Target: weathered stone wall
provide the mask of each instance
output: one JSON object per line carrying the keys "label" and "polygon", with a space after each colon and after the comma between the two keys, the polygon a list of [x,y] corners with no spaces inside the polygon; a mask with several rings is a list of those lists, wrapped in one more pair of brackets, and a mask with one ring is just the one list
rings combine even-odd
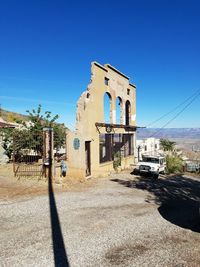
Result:
{"label": "weathered stone wall", "polygon": [[[130,117],[129,122],[130,126],[136,126],[136,87],[129,83],[129,78],[111,66],[107,64],[103,66],[94,61],[91,65],[91,80],[86,91],[83,92],[77,103],[76,128],[75,132],[68,132],[67,143],[69,172],[73,172],[72,175],[85,176],[86,161],[85,154],[85,142],[90,140],[91,154],[91,176],[101,176],[112,171],[113,171],[113,163],[109,162],[102,164],[99,163],[99,133],[106,133],[104,128],[98,128],[95,126],[95,122],[104,123],[104,97],[105,93],[109,93],[111,100],[110,123],[116,124],[116,101],[117,97],[120,97],[122,110],[121,111],[121,120],[120,124],[125,124],[125,111],[126,101],[128,100],[131,106],[130,111]],[[130,155],[130,157],[123,159],[122,166],[123,168],[127,168],[130,164],[134,162],[134,157]],[[79,149],[74,149],[73,142],[75,138],[79,138],[80,144]],[[127,133],[124,128],[118,128],[116,133]],[[105,78],[108,78],[108,85],[105,84]],[[134,145],[135,143],[135,132],[134,134]]]}

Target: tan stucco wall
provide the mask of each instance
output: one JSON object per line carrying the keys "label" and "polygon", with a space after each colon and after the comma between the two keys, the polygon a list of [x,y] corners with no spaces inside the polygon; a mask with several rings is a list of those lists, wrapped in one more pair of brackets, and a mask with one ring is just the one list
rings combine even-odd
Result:
{"label": "tan stucco wall", "polygon": [[[113,162],[109,162],[101,164],[99,162],[99,133],[106,133],[105,128],[104,127],[96,129],[95,122],[104,123],[104,95],[107,91],[111,96],[112,100],[111,105],[111,123],[116,123],[116,104],[116,98],[119,97],[122,99],[122,107],[123,105],[121,124],[125,124],[125,103],[128,99],[131,105],[130,120],[130,126],[136,126],[136,87],[129,83],[129,79],[125,75],[120,73],[111,66],[107,65],[103,66],[95,62],[91,63],[91,80],[86,91],[81,96],[77,104],[76,128],[75,132],[68,132],[67,139],[67,152],[69,172],[70,172],[79,177],[85,177],[85,141],[90,141],[91,153],[91,176],[102,176],[112,171],[113,171]],[[122,159],[122,169],[129,167],[134,161],[134,156],[133,156]],[[73,146],[73,142],[74,138],[78,138],[80,141],[80,148],[76,151]],[[128,133],[122,128],[117,128],[115,132],[118,133]],[[108,86],[104,82],[105,77],[109,79]],[[133,132],[134,136],[134,148],[135,146],[135,132]],[[130,95],[127,94],[127,89],[130,89]]]}

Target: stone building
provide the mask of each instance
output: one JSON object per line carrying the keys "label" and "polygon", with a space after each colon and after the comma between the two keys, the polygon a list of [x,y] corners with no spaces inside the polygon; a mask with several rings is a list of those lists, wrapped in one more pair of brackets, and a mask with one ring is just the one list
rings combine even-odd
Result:
{"label": "stone building", "polygon": [[[76,128],[74,132],[69,131],[67,135],[67,154],[69,171],[69,175],[76,177],[103,176],[111,172],[116,168],[121,169],[129,168],[130,164],[134,164],[136,153],[135,138],[136,128],[136,89],[135,85],[131,84],[128,77],[107,63],[103,66],[96,62],[92,62],[91,67],[91,80],[86,91],[82,93],[77,103]],[[105,118],[106,113],[109,108],[109,115],[108,122]],[[105,101],[108,105],[106,108]]]}

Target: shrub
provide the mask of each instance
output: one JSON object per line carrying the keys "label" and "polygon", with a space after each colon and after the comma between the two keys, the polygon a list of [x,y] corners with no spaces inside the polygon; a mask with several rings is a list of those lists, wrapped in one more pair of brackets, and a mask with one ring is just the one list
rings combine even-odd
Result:
{"label": "shrub", "polygon": [[120,151],[116,152],[115,152],[113,156],[113,167],[115,170],[119,167],[121,166],[121,155]]}
{"label": "shrub", "polygon": [[169,174],[172,173],[181,173],[183,170],[183,164],[182,160],[179,156],[173,155],[167,155],[166,158],[166,165],[167,171]]}

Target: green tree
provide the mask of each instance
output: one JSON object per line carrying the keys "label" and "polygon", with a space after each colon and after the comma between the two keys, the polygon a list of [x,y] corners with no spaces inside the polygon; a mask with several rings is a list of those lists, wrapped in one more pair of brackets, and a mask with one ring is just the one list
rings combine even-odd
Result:
{"label": "green tree", "polygon": [[44,127],[53,127],[55,126],[55,122],[59,117],[60,116],[56,115],[52,117],[52,115],[50,111],[45,111],[44,115],[43,113],[42,115],[42,108],[41,104],[39,104],[37,110],[33,109],[32,110],[32,111],[27,110],[26,112],[28,113],[28,119],[31,123],[30,126],[28,126],[31,131],[35,132],[42,131]]}
{"label": "green tree", "polygon": [[[60,124],[56,123],[56,121],[59,117],[58,115],[52,116],[52,113],[49,111],[45,111],[43,115],[42,112],[42,108],[40,104],[39,105],[37,109],[38,110],[32,109],[32,111],[27,110],[26,112],[28,113],[28,118],[30,122],[29,130],[33,135],[37,135],[37,134],[42,132],[43,128],[48,127],[49,127],[53,128],[54,132],[54,148],[57,150],[62,147],[65,142],[65,128],[63,124]],[[37,141],[41,143],[41,148],[42,146],[42,142],[43,142],[42,138]]]}
{"label": "green tree", "polygon": [[161,139],[160,141],[160,145],[164,152],[165,151],[169,151],[173,152],[175,148],[176,142],[171,141],[167,139]]}
{"label": "green tree", "polygon": [[[48,127],[53,128],[54,132],[54,148],[57,150],[63,146],[65,142],[65,129],[64,125],[55,123],[59,116],[58,115],[52,116],[51,112],[47,111],[42,114],[42,108],[40,104],[37,109],[38,110],[32,109],[31,111],[27,110],[28,116],[28,121],[21,123],[24,124],[23,129],[10,129],[6,128],[1,130],[1,137],[3,141],[3,146],[9,158],[11,158],[12,153],[14,148],[16,156],[20,156],[20,151],[26,149],[32,149],[42,155],[43,145],[43,128]],[[14,139],[14,144],[13,142]]]}

